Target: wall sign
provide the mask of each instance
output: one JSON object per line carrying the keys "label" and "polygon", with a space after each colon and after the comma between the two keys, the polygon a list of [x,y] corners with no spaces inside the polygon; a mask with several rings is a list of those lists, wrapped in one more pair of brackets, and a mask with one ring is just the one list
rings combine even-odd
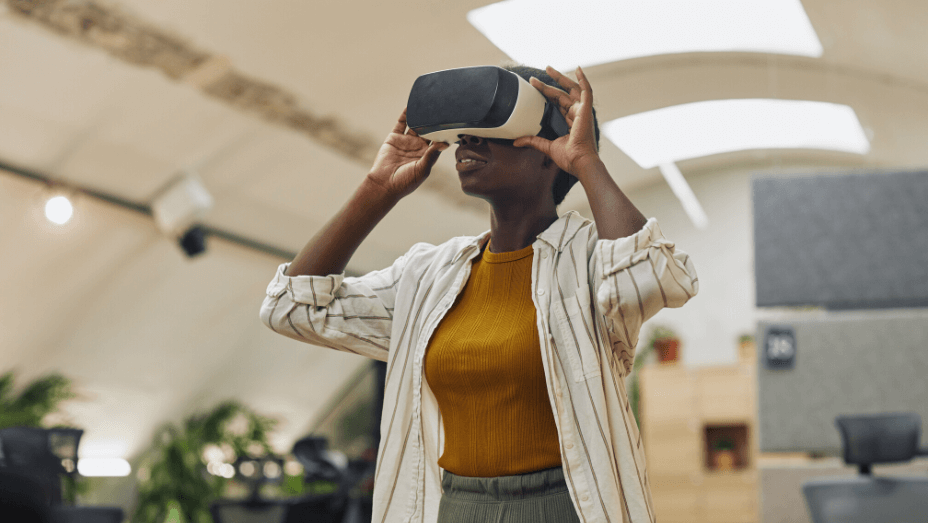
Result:
{"label": "wall sign", "polygon": [[764,338],[763,347],[765,366],[769,369],[794,369],[797,348],[795,335],[791,326],[770,326],[767,331]]}

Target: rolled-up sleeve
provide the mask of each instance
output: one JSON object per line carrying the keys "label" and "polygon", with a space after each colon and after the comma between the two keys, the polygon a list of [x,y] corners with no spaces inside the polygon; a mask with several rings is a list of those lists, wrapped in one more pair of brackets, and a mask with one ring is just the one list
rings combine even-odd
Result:
{"label": "rolled-up sleeve", "polygon": [[275,332],[304,342],[385,361],[389,350],[393,313],[399,281],[407,259],[404,255],[390,267],[358,277],[347,277],[343,274],[323,276],[288,276],[284,273],[289,264],[280,265],[274,278],[269,284],[260,312],[261,320]]}
{"label": "rolled-up sleeve", "polygon": [[628,373],[634,358],[634,354],[642,324],[664,307],[680,307],[698,293],[698,278],[689,255],[675,247],[674,243],[665,239],[656,220],[651,217],[640,231],[631,236],[614,240],[596,240],[593,245],[593,254],[590,258],[591,270],[595,283],[597,304],[607,323],[607,328],[614,348],[620,356]]}

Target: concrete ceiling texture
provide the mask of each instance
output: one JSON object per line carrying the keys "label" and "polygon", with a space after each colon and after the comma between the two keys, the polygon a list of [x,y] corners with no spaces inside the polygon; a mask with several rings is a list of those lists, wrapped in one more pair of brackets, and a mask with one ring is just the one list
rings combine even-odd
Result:
{"label": "concrete ceiling texture", "polygon": [[[447,68],[503,63],[511,59],[468,22],[466,14],[490,1],[435,1],[177,0],[0,0],[0,165],[0,306],[0,371],[16,369],[23,380],[56,370],[72,378],[81,397],[66,406],[66,418],[86,430],[83,455],[131,458],[148,445],[154,427],[229,398],[241,399],[261,412],[285,420],[274,442],[283,451],[309,429],[342,384],[366,362],[357,357],[307,346],[273,335],[256,317],[264,289],[286,252],[295,252],[342,205],[364,177],[380,143],[404,107],[411,83],[420,74]],[[928,3],[912,0],[803,0],[802,4],[825,51],[817,58],[749,52],[705,52],[641,57],[584,68],[594,88],[600,122],[686,102],[735,98],[771,98],[833,102],[852,106],[871,142],[866,155],[810,150],[738,151],[678,162],[685,177],[738,163],[762,168],[801,159],[827,166],[910,168],[928,165]],[[418,241],[439,243],[455,235],[480,233],[489,227],[485,204],[461,193],[447,152],[424,187],[400,203],[362,246],[348,267],[354,274],[384,267]],[[142,209],[182,170],[195,170],[215,201],[202,223],[269,248],[264,250],[211,236],[206,253],[188,260],[172,238],[160,233],[149,215],[94,197],[99,192]],[[663,182],[658,169],[642,169],[616,146],[603,139],[602,155],[613,176],[627,191]],[[57,192],[71,195],[75,218],[61,227],[43,217],[44,201]],[[582,191],[574,189],[563,206],[589,214]],[[537,36],[569,44],[578,27],[563,27],[562,34]]]}

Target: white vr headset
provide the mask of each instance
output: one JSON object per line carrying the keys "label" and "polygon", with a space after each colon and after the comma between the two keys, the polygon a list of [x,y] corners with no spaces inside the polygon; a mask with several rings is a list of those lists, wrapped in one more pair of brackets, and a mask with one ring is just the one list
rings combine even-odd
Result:
{"label": "white vr headset", "polygon": [[471,135],[486,138],[512,140],[520,137],[537,135],[552,139],[569,134],[569,126],[557,107],[527,81],[516,73],[494,66],[479,66],[445,70],[422,75],[416,79],[409,96],[407,107],[407,125],[426,140],[453,143],[462,135]]}

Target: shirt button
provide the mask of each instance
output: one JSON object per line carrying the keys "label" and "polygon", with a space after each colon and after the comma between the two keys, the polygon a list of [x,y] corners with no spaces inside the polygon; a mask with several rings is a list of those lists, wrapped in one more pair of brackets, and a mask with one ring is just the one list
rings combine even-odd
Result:
{"label": "shirt button", "polygon": [[585,494],[581,496],[581,500],[584,501],[589,501],[589,496],[586,494]]}
{"label": "shirt button", "polygon": [[543,296],[545,293],[544,289],[539,289],[537,292],[537,293],[539,296]]}
{"label": "shirt button", "polygon": [[573,444],[571,443],[566,443],[565,447],[568,449],[572,449],[573,448]]}
{"label": "shirt button", "polygon": [[547,253],[542,251],[541,256],[543,259],[547,258]]}

